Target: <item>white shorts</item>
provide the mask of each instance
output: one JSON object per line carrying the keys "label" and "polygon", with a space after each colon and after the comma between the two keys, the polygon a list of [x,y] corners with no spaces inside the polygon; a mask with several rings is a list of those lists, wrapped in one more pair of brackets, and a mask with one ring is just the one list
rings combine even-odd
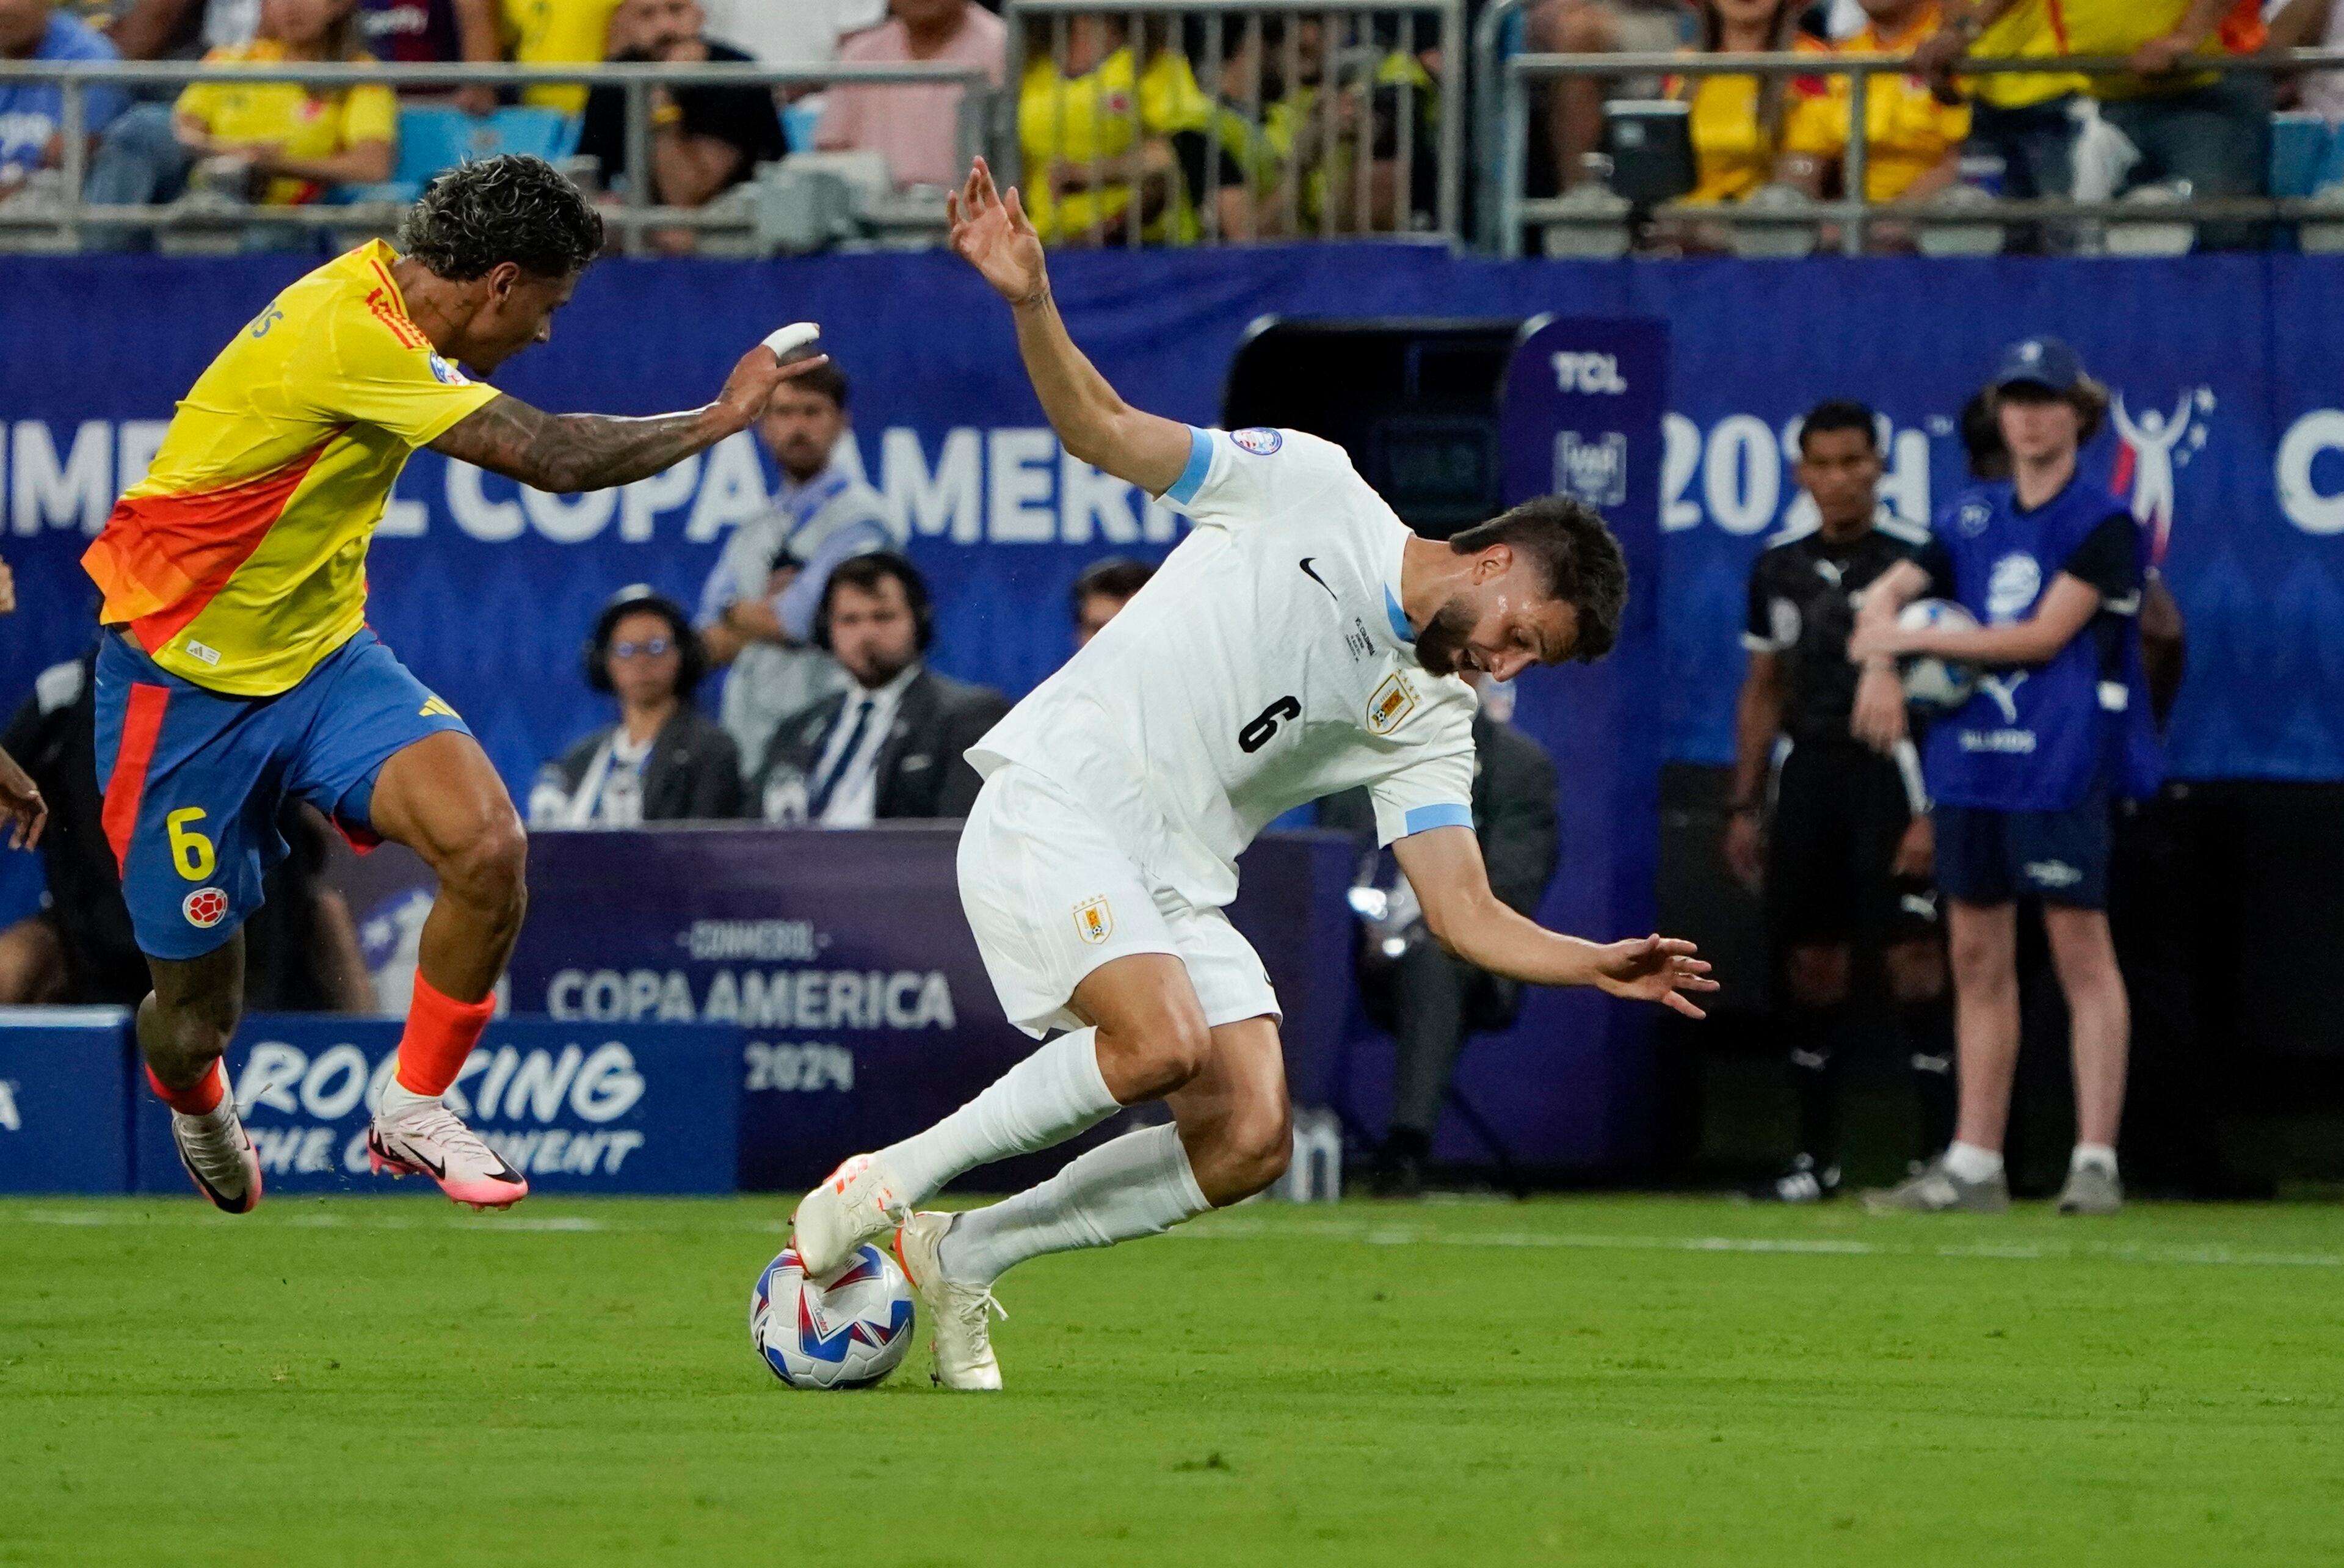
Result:
{"label": "white shorts", "polygon": [[1109,960],[1137,953],[1166,953],[1181,959],[1210,1027],[1281,1012],[1260,958],[1218,908],[1196,908],[1168,888],[1154,885],[1098,820],[1053,782],[1026,768],[1008,764],[985,780],[961,835],[956,871],[964,906],[992,983],[1009,1019],[1030,1036],[1084,1027],[1067,1005],[1080,981]]}

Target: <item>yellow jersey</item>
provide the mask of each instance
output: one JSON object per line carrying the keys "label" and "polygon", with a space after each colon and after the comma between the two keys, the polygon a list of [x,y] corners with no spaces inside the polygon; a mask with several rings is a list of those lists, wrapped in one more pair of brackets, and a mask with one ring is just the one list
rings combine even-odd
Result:
{"label": "yellow jersey", "polygon": [[[1981,59],[2054,58],[2072,53],[2065,41],[2057,0],[2018,0],[1973,41],[1967,53]],[[2074,73],[2032,74],[2011,73],[1962,78],[1962,86],[1973,100],[1996,108],[2017,109],[2086,90],[2086,79]]]}
{"label": "yellow jersey", "polygon": [[[369,141],[397,142],[397,106],[393,91],[382,86],[359,86],[340,93],[318,92],[297,83],[248,83],[198,80],[187,87],[176,101],[175,112],[201,125],[213,137],[230,142],[275,144],[288,157],[306,160],[326,157]],[[279,64],[286,58],[282,45],[265,38],[242,46],[211,50],[204,63],[227,66]],[[278,176],[269,180],[260,199],[270,205],[297,205],[316,199],[325,188],[316,182]],[[371,56],[359,56],[356,63],[372,64]]]}
{"label": "yellow jersey", "polygon": [[409,455],[500,395],[444,361],[409,317],[390,269],[397,255],[378,238],[297,279],[222,350],[179,403],[146,478],[124,494],[82,562],[104,595],[101,621],[126,626],[157,665],[206,689],[237,696],[270,696],[290,689],[365,624],[367,546]]}
{"label": "yellow jersey", "polygon": [[[2050,9],[2068,55],[2127,56],[2145,42],[2173,31],[2189,11],[2192,0],[2042,0]],[[2152,84],[2128,73],[2098,76],[2089,81],[2090,90],[2101,98],[2118,98],[2205,86],[2217,78],[2208,73],[2166,77]],[[2218,27],[2200,45],[2197,53],[2215,55],[2223,51],[2221,29]]]}
{"label": "yellow jersey", "polygon": [[[516,65],[548,65],[600,62],[607,58],[610,25],[620,0],[501,0],[505,29]],[[523,90],[522,102],[574,116],[583,112],[589,89],[584,85],[531,86]]]}
{"label": "yellow jersey", "polygon": [[[1716,75],[1694,78],[1672,78],[1666,86],[1667,96],[1690,101],[1690,129],[1695,154],[1697,185],[1685,200],[1700,205],[1739,200],[1773,179],[1775,161],[1783,153],[1825,153],[1832,144],[1826,88],[1821,76],[1786,79],[1780,133],[1771,139],[1759,121],[1763,79],[1744,75]],[[1794,52],[1828,54],[1828,46],[1803,34],[1793,41]]]}
{"label": "yellow jersey", "polygon": [[[1925,81],[1918,76],[1873,75],[1867,84],[1865,197],[1875,202],[1894,200],[1959,147],[1969,134],[1970,112],[1966,106],[1939,104]],[[1852,84],[1846,76],[1830,77],[1826,113],[1803,117],[1802,132],[1822,134],[1826,144],[1794,148],[1844,157],[1852,125]],[[1942,19],[1933,5],[1912,28],[1894,40],[1882,37],[1875,24],[1868,25],[1839,46],[1841,53],[1904,55],[1937,30]]]}
{"label": "yellow jersey", "polygon": [[[1046,55],[1026,71],[1018,103],[1019,135],[1026,173],[1022,196],[1027,212],[1045,243],[1057,243],[1103,224],[1118,238],[1132,197],[1129,183],[1103,179],[1096,192],[1082,187],[1056,198],[1047,187],[1053,163],[1070,164],[1079,172],[1093,157],[1109,160],[1133,151],[1137,141],[1209,128],[1214,111],[1185,56],[1169,50],[1158,52],[1142,70],[1136,67],[1133,51],[1127,46],[1106,57],[1092,72],[1068,79]],[[1143,226],[1143,238],[1152,242],[1194,239],[1199,232],[1192,198],[1184,190]]]}

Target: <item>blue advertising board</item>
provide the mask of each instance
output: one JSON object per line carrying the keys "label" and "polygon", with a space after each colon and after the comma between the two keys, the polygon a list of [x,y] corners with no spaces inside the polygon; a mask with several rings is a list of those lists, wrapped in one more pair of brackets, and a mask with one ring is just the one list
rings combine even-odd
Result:
{"label": "blue advertising board", "polygon": [[113,1007],[0,1007],[0,1193],[118,1194],[129,1189],[129,1108],[134,1073],[129,1012]]}
{"label": "blue advertising board", "polygon": [[[1500,427],[1503,498],[1509,505],[1550,493],[1573,496],[1603,513],[1628,561],[1630,592],[1615,650],[1602,662],[1538,672],[1520,682],[1513,720],[1555,759],[1559,778],[1560,866],[1537,916],[1550,927],[1603,939],[1648,932],[1653,927],[1658,824],[1657,780],[1666,738],[1661,724],[1663,645],[1658,585],[1663,572],[1659,520],[1664,417],[1669,407],[1668,326],[1653,318],[1569,318],[1546,320],[1520,343],[1506,373]],[[1618,1156],[1647,1070],[1651,1010],[1613,1002],[1591,991],[1531,990],[1514,1027],[1477,1045],[1465,1059],[1459,1084],[1519,1158],[1543,1166],[1594,1166]],[[1469,1149],[1455,1144],[1440,1152],[1462,1157]]]}
{"label": "blue advertising board", "polygon": [[[701,1025],[499,1019],[491,1023],[445,1099],[530,1182],[532,1191],[567,1194],[721,1193],[733,1189],[740,1109],[738,1031]],[[262,1014],[246,1017],[227,1054],[230,1082],[272,1193],[429,1192],[429,1183],[370,1175],[364,1143],[373,1108],[394,1069],[400,1023],[321,1016]],[[188,1187],[170,1140],[167,1108],[142,1087],[135,1097],[135,1189],[144,1192],[182,1192]]]}
{"label": "blue advertising board", "polygon": [[[510,991],[516,1010],[541,1011],[571,1030],[629,1030],[668,1020],[733,1029],[742,1116],[740,1185],[752,1189],[803,1188],[846,1157],[906,1137],[956,1108],[1035,1048],[1003,1016],[961,909],[954,867],[957,824],[886,825],[852,833],[716,826],[535,835],[530,844],[531,910],[513,961]],[[1298,1097],[1324,1098],[1325,1075],[1349,996],[1349,917],[1343,900],[1351,850],[1338,835],[1302,833],[1259,843],[1245,858],[1233,919],[1255,944],[1288,1012],[1283,1035]],[[1024,1166],[985,1173],[988,1186],[1021,1185],[1040,1172]]]}
{"label": "blue advertising board", "polygon": [[[2139,258],[1489,263],[1413,247],[1294,247],[1056,257],[1055,291],[1077,341],[1135,406],[1210,423],[1235,345],[1260,316],[1652,317],[1669,323],[1670,388],[1657,478],[1667,755],[1700,763],[1729,760],[1746,570],[1768,534],[1802,516],[1792,436],[1803,410],[1829,395],[1871,401],[1888,432],[1886,500],[1926,520],[1964,480],[1955,416],[2012,338],[2049,331],[2069,338],[2121,403],[2086,461],[2157,537],[2191,639],[2169,754],[2179,777],[2344,779],[2344,399],[2332,369],[2344,359],[2344,257],[2282,254]],[[854,440],[842,450],[896,508],[938,592],[937,666],[1021,695],[1065,658],[1065,590],[1083,562],[1109,552],[1158,557],[1177,536],[1173,514],[1061,451],[1025,381],[1006,309],[955,257],[889,253],[759,262],[611,260],[588,274],[551,343],[517,358],[499,384],[547,408],[640,414],[704,402],[745,346],[775,323],[811,317],[854,383]],[[576,651],[598,605],[617,585],[644,580],[691,601],[731,527],[760,508],[773,470],[747,435],[666,472],[602,496],[545,497],[426,452],[411,462],[371,553],[372,624],[474,725],[514,785],[609,711],[576,675]],[[93,598],[73,562],[121,487],[144,473],[176,399],[217,349],[304,265],[292,258],[0,257],[0,504],[23,604],[0,651],[0,692],[25,693],[36,671],[85,643]]]}

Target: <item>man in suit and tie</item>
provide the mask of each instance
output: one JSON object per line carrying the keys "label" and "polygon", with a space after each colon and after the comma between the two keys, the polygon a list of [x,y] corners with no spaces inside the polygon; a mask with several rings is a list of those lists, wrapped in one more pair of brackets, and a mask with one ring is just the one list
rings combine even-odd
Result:
{"label": "man in suit and tie", "polygon": [[768,822],[855,828],[885,819],[965,817],[982,782],[963,754],[1008,711],[1001,693],[929,672],[921,661],[934,633],[932,606],[926,584],[914,564],[898,553],[881,551],[852,557],[831,572],[813,628],[814,642],[834,655],[853,683],[845,692],[823,698],[780,723],[751,792]]}

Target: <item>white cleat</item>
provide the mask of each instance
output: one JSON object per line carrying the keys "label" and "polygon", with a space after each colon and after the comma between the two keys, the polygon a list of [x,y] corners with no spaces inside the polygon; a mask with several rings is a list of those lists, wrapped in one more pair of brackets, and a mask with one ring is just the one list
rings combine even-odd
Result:
{"label": "white cleat", "polygon": [[262,1197],[262,1173],[254,1146],[242,1124],[234,1098],[225,1094],[213,1110],[199,1117],[171,1111],[171,1132],[181,1163],[198,1190],[220,1209],[230,1214],[249,1213]]}
{"label": "white cleat", "polygon": [[370,1168],[397,1178],[419,1174],[432,1177],[450,1199],[479,1210],[506,1209],[528,1196],[528,1182],[453,1113],[436,1101],[428,1101],[391,1116],[379,1114],[368,1134],[367,1144]]}
{"label": "white cleat", "polygon": [[957,1216],[923,1210],[895,1232],[893,1247],[897,1260],[916,1292],[932,1333],[932,1381],[942,1387],[960,1391],[999,1391],[1004,1383],[990,1341],[990,1316],[1008,1316],[987,1287],[952,1280],[942,1267],[938,1250]]}
{"label": "white cleat", "polygon": [[803,1199],[793,1217],[794,1247],[808,1280],[826,1280],[850,1262],[859,1246],[880,1239],[912,1219],[909,1203],[897,1196],[902,1189],[890,1171],[870,1154],[847,1158]]}

